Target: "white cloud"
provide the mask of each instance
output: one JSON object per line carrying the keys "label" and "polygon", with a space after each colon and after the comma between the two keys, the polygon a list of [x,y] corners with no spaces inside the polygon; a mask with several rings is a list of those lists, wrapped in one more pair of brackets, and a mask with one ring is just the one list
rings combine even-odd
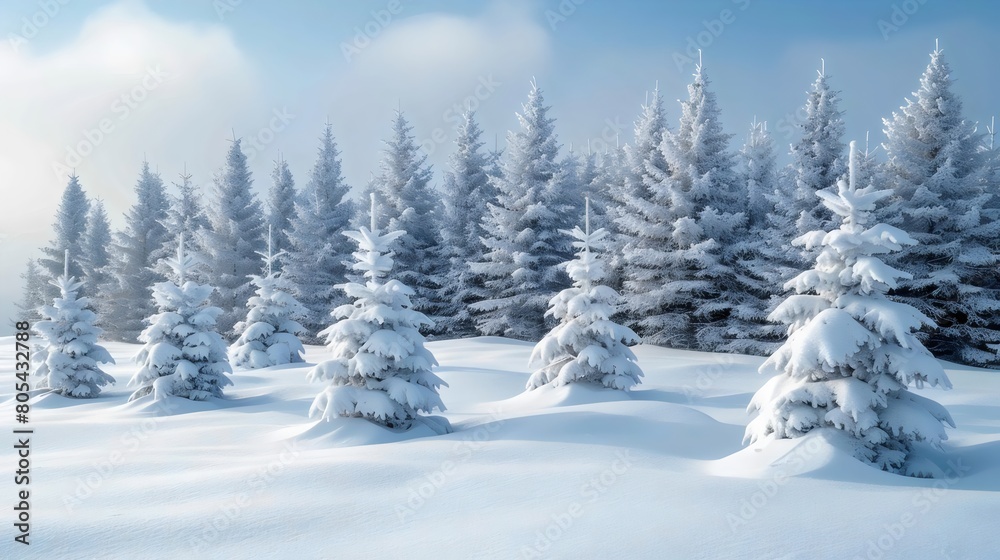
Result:
{"label": "white cloud", "polygon": [[[351,141],[345,148],[345,168],[349,176],[367,178],[369,170],[375,170],[382,139],[388,136],[392,111],[399,103],[413,126],[415,137],[424,143],[439,173],[445,156],[450,151],[457,115],[470,101],[477,105],[481,122],[485,130],[505,130],[516,123],[512,115],[526,96],[531,75],[543,73],[551,59],[552,47],[550,34],[524,6],[496,3],[480,16],[468,17],[436,13],[407,17],[405,9],[383,28],[360,53],[352,57],[345,71],[328,84],[333,92],[332,116],[339,135]],[[436,142],[431,139],[436,130],[439,134]],[[355,154],[350,146],[359,146]]]}
{"label": "white cloud", "polygon": [[11,300],[19,298],[19,274],[26,259],[49,239],[54,212],[67,179],[56,172],[60,165],[76,169],[89,196],[103,198],[114,221],[132,204],[132,189],[144,154],[169,180],[186,162],[202,182],[222,158],[229,129],[239,116],[253,106],[256,76],[227,30],[219,26],[194,26],[163,20],[139,3],[125,2],[107,6],[86,19],[76,37],[50,51],[35,53],[31,43],[16,50],[0,46],[0,130],[0,180],[4,184],[5,204],[0,234],[8,236],[0,249],[6,272],[0,278],[0,294],[7,309],[0,309],[0,317],[9,316]]}

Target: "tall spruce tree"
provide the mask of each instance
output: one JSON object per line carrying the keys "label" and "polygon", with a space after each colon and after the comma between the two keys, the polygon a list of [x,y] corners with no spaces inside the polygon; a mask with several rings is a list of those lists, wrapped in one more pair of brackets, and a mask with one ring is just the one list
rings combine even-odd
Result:
{"label": "tall spruce tree", "polygon": [[17,321],[27,321],[32,324],[43,319],[39,308],[46,303],[44,298],[46,277],[44,272],[36,259],[32,258],[26,262],[25,269],[20,276],[22,283],[22,297],[16,305],[19,312]]}
{"label": "tall spruce tree", "polygon": [[934,320],[939,328],[933,331],[925,330],[919,335],[925,346],[939,358],[982,366],[997,366],[1000,362],[994,348],[1000,341],[997,317],[1000,313],[1000,297],[995,282],[997,261],[996,240],[1000,235],[1000,221],[990,207],[992,193],[986,190],[984,178],[988,168],[978,148],[981,139],[974,124],[963,120],[961,100],[951,91],[951,71],[938,48],[920,79],[920,87],[892,118],[884,120],[887,139],[885,173],[894,194],[886,215],[889,222],[911,233],[920,244],[906,249],[890,260],[891,264],[911,274],[914,278],[902,281],[893,294],[897,300],[911,305]]}
{"label": "tall spruce tree", "polygon": [[300,321],[306,331],[301,338],[306,342],[315,344],[323,341],[318,333],[329,325],[330,313],[347,300],[336,286],[346,281],[347,263],[351,257],[350,242],[341,234],[349,228],[354,214],[354,204],[347,197],[351,188],[344,182],[340,154],[332,132],[332,125],[326,124],[321,140],[318,156],[306,186],[298,198],[289,233],[289,249],[282,266],[282,277],[293,285],[293,295],[308,311]]}
{"label": "tall spruce tree", "polygon": [[83,278],[84,270],[80,259],[84,253],[82,247],[89,209],[89,201],[79,181],[78,175],[70,176],[61,198],[53,225],[53,238],[47,247],[43,248],[43,256],[38,262],[45,274],[47,280],[43,289],[43,301],[50,301],[59,296],[59,288],[50,282],[57,279],[63,272],[63,259],[67,249],[71,256],[69,272],[72,277]]}
{"label": "tall spruce tree", "polygon": [[111,276],[107,268],[111,261],[109,251],[112,244],[112,235],[109,220],[103,202],[96,199],[91,205],[87,220],[87,225],[82,238],[80,262],[83,273],[82,280],[87,287],[90,295],[88,299],[92,301],[95,308],[106,308],[105,302],[108,291]]}
{"label": "tall spruce tree", "polygon": [[779,187],[773,143],[764,123],[754,121],[739,155],[739,180],[744,184],[747,196],[746,209],[746,234],[725,246],[725,254],[732,264],[735,291],[731,296],[734,303],[722,334],[724,342],[716,349],[720,351],[769,356],[784,338],[784,328],[767,320],[768,315],[780,301],[781,287],[797,271],[797,258],[789,262],[786,245],[790,242],[785,236],[787,232],[775,218],[775,198]]}
{"label": "tall spruce tree", "polygon": [[218,331],[228,338],[235,339],[237,335],[234,330],[235,324],[246,319],[247,309],[245,305],[254,290],[249,277],[259,271],[257,252],[264,249],[265,222],[261,205],[252,188],[253,179],[239,139],[234,139],[228,152],[225,165],[215,178],[213,200],[207,213],[211,229],[201,231],[200,247],[208,268],[208,283],[216,288],[212,296],[213,305],[223,310],[217,321]]}
{"label": "tall spruce tree", "polygon": [[[296,210],[295,206],[296,196],[294,181],[286,160],[282,159],[276,162],[272,175],[272,185],[268,196],[267,221],[273,236],[273,245],[275,252],[286,251],[290,249],[289,233]],[[281,271],[281,264],[279,260],[274,263],[276,271]]]}
{"label": "tall spruce tree", "polygon": [[[176,252],[177,240],[183,233],[187,252],[193,255],[201,252],[199,241],[202,231],[210,229],[210,225],[206,215],[203,201],[198,188],[192,181],[192,175],[185,170],[180,175],[180,182],[173,183],[177,190],[177,195],[170,197],[170,204],[163,224],[167,232],[162,246],[157,256],[156,272],[167,278],[173,271],[166,263],[166,259]],[[187,272],[193,278],[205,275],[204,263],[200,263],[194,270]]]}
{"label": "tall spruce tree", "polygon": [[[440,194],[429,185],[432,174],[426,155],[422,154],[412,134],[412,128],[401,112],[397,111],[392,124],[392,134],[385,144],[378,174],[374,177],[371,186],[387,216],[390,230],[398,230],[407,232],[396,244],[395,260],[398,264],[400,281],[412,288],[415,293],[412,300],[415,309],[428,315],[434,322],[441,316],[447,304],[441,292],[449,264],[441,246],[441,224],[443,208]],[[441,334],[435,329],[432,334]]]}
{"label": "tall spruce tree", "polygon": [[495,191],[487,174],[489,156],[482,151],[481,131],[475,119],[475,113],[470,110],[465,113],[458,129],[455,152],[449,158],[449,168],[444,177],[444,218],[442,222],[442,243],[449,261],[449,270],[442,291],[446,303],[438,320],[437,330],[443,336],[457,338],[473,336],[478,332],[469,306],[487,297],[482,275],[473,273],[470,264],[483,260],[483,247],[480,239],[487,234],[483,228],[483,218],[488,211],[487,205],[496,199]]}
{"label": "tall spruce tree", "polygon": [[[832,214],[816,197],[815,192],[835,184],[837,179],[845,173],[845,146],[843,142],[844,124],[839,107],[839,93],[829,87],[824,64],[809,92],[804,109],[805,119],[798,127],[802,133],[800,139],[791,146],[792,168],[795,183],[794,202],[798,216],[794,236],[829,226]],[[803,259],[809,260],[804,254]]]}
{"label": "tall spruce tree", "polygon": [[541,90],[532,82],[527,102],[518,116],[521,129],[508,133],[507,144],[500,166],[500,174],[490,178],[497,191],[497,200],[484,218],[484,261],[472,265],[473,272],[484,276],[490,298],[473,305],[478,330],[483,334],[504,336],[524,340],[539,340],[546,332],[545,312],[548,300],[569,283],[560,267],[571,247],[557,231],[567,221],[565,183],[565,168],[557,160],[559,146]]}
{"label": "tall spruce tree", "polygon": [[[619,283],[627,299],[622,311],[626,325],[652,335],[658,328],[651,322],[640,326],[640,321],[668,312],[665,306],[664,294],[654,294],[655,290],[662,288],[668,280],[669,271],[663,266],[672,238],[672,228],[668,221],[671,204],[670,194],[664,186],[669,170],[661,147],[667,127],[662,98],[657,87],[653,92],[652,99],[642,106],[641,114],[635,124],[633,143],[624,147],[623,170],[620,182],[612,195],[616,202],[614,217],[618,233],[612,253],[611,264],[614,270],[619,271]],[[671,321],[670,317],[663,317],[662,321]]]}
{"label": "tall spruce tree", "polygon": [[151,171],[148,162],[144,162],[135,189],[136,201],[126,214],[125,228],[115,234],[109,269],[112,276],[106,297],[102,297],[105,331],[111,339],[134,343],[143,329],[145,318],[153,314],[156,308],[148,290],[153,284],[163,279],[162,275],[153,270],[167,235],[163,222],[167,215],[168,201],[162,181],[159,175]]}
{"label": "tall spruce tree", "polygon": [[703,66],[697,65],[693,83],[688,86],[689,99],[682,101],[680,122],[676,132],[664,131],[661,146],[666,171],[647,165],[648,185],[659,203],[654,208],[663,214],[648,219],[657,228],[644,234],[662,239],[658,249],[626,248],[627,272],[632,273],[633,264],[650,272],[626,281],[626,306],[633,316],[642,318],[636,323],[637,332],[649,343],[685,348],[715,350],[723,343],[725,323],[738,297],[731,266],[722,250],[745,231],[745,215],[735,210],[745,205],[745,192],[738,184],[732,155],[728,149],[729,135],[723,132],[715,96],[708,88],[709,82]]}

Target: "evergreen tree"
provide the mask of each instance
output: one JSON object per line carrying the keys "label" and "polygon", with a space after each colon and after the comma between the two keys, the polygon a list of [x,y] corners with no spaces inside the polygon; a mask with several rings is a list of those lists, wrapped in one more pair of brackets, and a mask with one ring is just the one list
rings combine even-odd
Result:
{"label": "evergreen tree", "polygon": [[[391,245],[406,234],[399,230],[380,235],[376,226],[376,196],[371,196],[371,227],[343,233],[359,244],[353,269],[364,274],[365,284],[351,282],[342,287],[353,302],[335,309],[334,316],[339,320],[322,333],[334,357],[317,365],[307,374],[310,381],[329,381],[327,388],[317,395],[310,409],[310,416],[318,415],[326,420],[335,417],[360,417],[392,429],[409,429],[418,418],[418,413],[445,409],[438,394],[438,387],[448,385],[430,370],[438,362],[424,346],[420,328],[431,323],[427,317],[413,308],[410,297],[414,292],[397,279],[386,279],[393,268]],[[436,421],[431,427],[444,428]]]}
{"label": "evergreen tree", "polygon": [[648,184],[657,202],[646,211],[650,226],[643,236],[664,241],[647,249],[636,246],[626,247],[627,274],[634,275],[625,282],[628,309],[638,320],[636,331],[649,343],[681,348],[697,348],[713,351],[723,344],[725,323],[732,308],[738,304],[731,263],[724,258],[723,249],[745,232],[745,214],[734,211],[745,202],[745,192],[738,187],[732,154],[728,150],[729,135],[723,133],[715,95],[707,88],[709,80],[699,64],[692,84],[688,86],[689,100],[683,101],[679,126],[676,132],[664,131],[661,147],[667,172],[647,164]]}
{"label": "evergreen tree", "polygon": [[249,309],[247,321],[236,324],[236,331],[241,334],[230,350],[230,361],[237,367],[259,368],[302,362],[303,346],[298,336],[305,330],[295,319],[306,315],[306,310],[291,294],[291,285],[272,269],[284,252],[274,253],[272,232],[269,226],[268,251],[261,254],[265,263],[263,276],[252,276],[252,283],[257,287],[256,294],[248,300],[247,305]]}
{"label": "evergreen tree", "polygon": [[892,118],[884,121],[887,140],[885,174],[895,195],[886,214],[889,223],[909,232],[920,244],[903,250],[889,263],[913,275],[913,280],[904,280],[894,292],[895,298],[914,307],[935,321],[940,329],[920,333],[921,342],[939,358],[977,365],[994,366],[1000,363],[993,346],[1000,343],[997,316],[1000,311],[1000,295],[995,286],[997,253],[993,248],[1000,233],[1000,221],[990,207],[991,193],[984,190],[984,176],[988,169],[978,148],[980,138],[974,124],[963,121],[961,100],[951,91],[950,70],[939,49],[931,53],[931,61],[921,78],[919,89]]}
{"label": "evergreen tree", "polygon": [[310,179],[297,202],[289,233],[290,249],[282,264],[282,277],[294,285],[293,295],[308,311],[300,321],[307,332],[301,337],[306,342],[315,344],[322,340],[318,333],[328,325],[331,312],[346,301],[336,286],[346,281],[347,265],[351,254],[349,244],[342,234],[349,226],[354,214],[354,204],[347,198],[350,188],[342,176],[340,154],[332,133],[332,126],[327,124],[322,137],[318,157],[311,173]]}
{"label": "evergreen tree", "polygon": [[102,298],[105,325],[108,336],[119,341],[134,342],[143,329],[143,320],[154,313],[155,307],[149,291],[153,284],[164,278],[153,269],[168,232],[162,223],[167,215],[168,202],[162,181],[158,174],[151,172],[148,162],[144,162],[135,189],[136,201],[126,215],[126,224],[124,230],[116,232],[114,244],[110,253],[112,260],[109,267],[112,278],[107,290],[107,296]]}
{"label": "evergreen tree", "polygon": [[102,386],[115,383],[115,379],[101,370],[99,364],[113,364],[114,360],[104,347],[97,343],[102,330],[95,326],[96,314],[89,308],[89,300],[85,297],[78,297],[83,283],[69,275],[70,258],[68,249],[65,253],[63,274],[53,281],[60,294],[52,303],[41,308],[43,319],[34,325],[34,331],[41,340],[33,354],[35,376],[40,378],[37,386],[68,397],[83,398],[97,397]]}
{"label": "evergreen tree", "polygon": [[795,439],[821,427],[843,431],[853,441],[855,456],[882,469],[912,476],[931,476],[935,467],[920,457],[918,441],[936,445],[947,438],[942,423],[955,426],[948,412],[934,401],[908,392],[908,385],[951,387],[942,367],[918,340],[913,331],[934,322],[911,306],[888,299],[886,293],[909,275],[886,264],[878,257],[917,243],[905,231],[883,224],[868,227],[868,221],[878,201],[890,195],[890,191],[856,186],[856,162],[851,161],[849,183],[841,178],[837,194],[824,190],[816,191],[830,211],[841,218],[841,227],[830,232],[814,231],[797,238],[794,243],[819,250],[814,269],[802,273],[787,284],[799,294],[788,297],[771,316],[789,326],[789,339],[759,368],[762,374],[776,374],[754,396],[748,409],[759,413],[747,427],[746,438],[752,442],[768,437]]}
{"label": "evergreen tree", "polygon": [[[180,175],[181,183],[173,183],[178,191],[177,196],[171,197],[166,217],[163,223],[166,233],[163,243],[156,257],[155,270],[164,278],[168,277],[172,272],[165,259],[176,252],[176,241],[183,233],[186,245],[185,250],[193,255],[201,252],[199,238],[204,230],[210,229],[210,225],[204,209],[202,200],[197,188],[191,181],[192,175],[185,171]],[[194,270],[187,272],[194,279],[204,275],[205,270],[198,270],[197,265]]]}
{"label": "evergreen tree", "polygon": [[789,241],[784,235],[788,232],[775,221],[775,198],[779,188],[772,140],[763,123],[754,122],[740,153],[740,181],[744,184],[747,195],[746,212],[746,234],[728,244],[724,249],[725,258],[731,262],[734,274],[734,290],[729,296],[734,303],[722,333],[724,342],[718,346],[717,351],[758,355],[770,355],[784,339],[784,328],[766,319],[780,301],[781,286],[796,273],[797,258],[789,262],[786,247]]}
{"label": "evergreen tree", "polygon": [[576,228],[563,232],[577,240],[572,244],[579,250],[575,259],[567,264],[567,271],[574,284],[551,299],[548,313],[560,323],[533,348],[528,367],[541,367],[530,377],[526,387],[530,390],[549,384],[557,386],[570,383],[585,382],[599,384],[605,387],[626,390],[639,383],[643,373],[636,363],[637,359],[627,345],[639,343],[639,337],[630,329],[611,321],[619,296],[613,289],[599,283],[604,277],[603,264],[597,255],[609,233],[603,229],[590,232],[589,199],[585,213],[585,229]]}
{"label": "evergreen tree", "polygon": [[458,129],[455,152],[449,158],[450,169],[444,176],[444,218],[442,222],[442,244],[449,260],[449,272],[441,293],[447,302],[438,321],[437,331],[449,337],[459,338],[477,335],[477,331],[470,308],[471,304],[485,299],[487,295],[481,275],[472,272],[470,263],[483,261],[483,248],[480,239],[486,235],[483,226],[483,218],[488,210],[486,206],[496,198],[494,187],[490,183],[487,173],[490,157],[482,152],[481,131],[476,121],[474,112],[469,111],[464,114],[462,123]]}
{"label": "evergreen tree", "polygon": [[108,217],[102,200],[97,200],[91,205],[87,220],[87,225],[83,235],[81,246],[82,253],[80,257],[80,263],[83,270],[83,280],[86,284],[95,308],[106,308],[105,299],[107,294],[111,276],[107,268],[111,261],[108,248],[112,246],[112,235]]}
{"label": "evergreen tree", "polygon": [[399,280],[414,290],[413,304],[415,309],[428,315],[435,321],[439,318],[447,305],[440,291],[448,271],[447,257],[441,247],[441,219],[443,209],[439,194],[429,185],[432,170],[426,163],[427,156],[422,154],[411,133],[412,129],[401,112],[397,111],[392,128],[392,136],[386,141],[379,172],[370,185],[389,216],[389,229],[407,232],[396,245],[395,259],[399,264]]}
{"label": "evergreen tree", "polygon": [[832,215],[816,198],[815,192],[835,184],[836,180],[845,173],[844,160],[845,146],[843,142],[844,125],[839,108],[839,93],[829,88],[824,66],[813,84],[804,107],[805,121],[799,125],[802,135],[798,142],[791,146],[792,163],[795,185],[794,195],[795,207],[798,215],[794,236],[829,226]]}
{"label": "evergreen tree", "polygon": [[[666,312],[664,294],[654,294],[668,282],[669,271],[663,266],[672,240],[672,229],[669,221],[671,203],[670,194],[663,186],[669,170],[661,147],[667,127],[662,98],[657,87],[653,92],[652,100],[642,106],[642,112],[635,124],[633,143],[623,149],[623,170],[620,182],[612,195],[616,202],[614,217],[618,233],[615,241],[617,258],[613,257],[611,263],[615,270],[621,270],[619,282],[627,298],[623,311],[625,323],[631,327],[652,334],[658,329],[654,324],[640,325],[640,321]],[[656,324],[674,322],[676,318],[663,316]]]}
{"label": "evergreen tree", "polygon": [[37,261],[43,270],[48,281],[43,286],[43,301],[51,301],[59,295],[58,287],[50,281],[57,279],[63,271],[63,261],[65,252],[69,250],[71,257],[69,272],[72,277],[83,278],[84,271],[79,258],[83,255],[82,242],[87,225],[87,216],[89,209],[89,201],[79,182],[79,178],[75,174],[70,176],[57,210],[53,230],[54,237],[48,247],[43,248],[44,257]]}
{"label": "evergreen tree", "polygon": [[177,257],[165,259],[173,272],[174,280],[156,283],[152,290],[159,312],[147,318],[148,325],[138,339],[145,344],[136,357],[136,362],[142,366],[128,384],[137,388],[130,397],[130,401],[152,394],[155,401],[173,396],[194,400],[206,400],[211,397],[223,398],[223,386],[233,384],[226,374],[232,374],[232,369],[227,359],[225,342],[216,329],[216,319],[223,313],[220,308],[207,305],[214,288],[186,279],[197,261],[185,251],[183,234],[178,242]]}
{"label": "evergreen tree", "polygon": [[[296,210],[295,206],[296,194],[293,177],[285,160],[276,161],[272,176],[273,183],[268,197],[268,218],[267,222],[274,236],[273,245],[276,251],[286,251],[290,249],[289,233]],[[276,269],[280,271],[280,262],[274,262]]]}
{"label": "evergreen tree", "polygon": [[22,298],[16,305],[20,315],[16,320],[27,321],[33,324],[43,319],[39,310],[41,306],[45,304],[43,288],[46,280],[44,272],[38,264],[36,259],[29,259],[26,264],[25,269],[20,276],[23,283]]}
{"label": "evergreen tree", "polygon": [[252,189],[253,181],[240,140],[236,138],[230,147],[225,165],[214,181],[214,200],[207,212],[211,229],[201,231],[200,246],[209,269],[207,276],[210,284],[216,288],[211,297],[213,305],[223,310],[218,319],[218,331],[226,337],[235,339],[234,327],[237,323],[246,319],[247,310],[245,304],[254,290],[248,278],[259,270],[257,252],[264,249],[263,233],[265,224],[261,205]]}
{"label": "evergreen tree", "polygon": [[567,219],[564,167],[556,160],[559,147],[541,90],[533,83],[527,102],[519,116],[520,130],[508,133],[508,145],[500,165],[501,173],[491,180],[497,191],[497,203],[488,205],[489,211],[484,218],[484,261],[472,264],[472,271],[485,277],[485,285],[491,297],[473,305],[478,329],[483,334],[504,336],[525,340],[538,340],[546,333],[545,313],[547,301],[567,284],[564,271],[559,268],[571,245],[559,238],[558,230]]}

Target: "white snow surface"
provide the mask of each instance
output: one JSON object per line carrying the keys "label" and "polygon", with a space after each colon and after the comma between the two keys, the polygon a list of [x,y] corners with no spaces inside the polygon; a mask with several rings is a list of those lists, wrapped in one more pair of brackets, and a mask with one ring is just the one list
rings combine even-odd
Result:
{"label": "white snow surface", "polygon": [[[10,524],[0,546],[0,558],[271,558],[330,559],[625,558],[629,559],[760,558],[805,559],[830,558],[987,559],[1000,551],[1000,409],[999,372],[945,364],[955,390],[917,390],[946,406],[958,425],[933,461],[949,477],[935,480],[908,478],[880,471],[854,460],[840,435],[827,429],[796,440],[766,441],[742,447],[748,401],[768,378],[756,373],[762,358],[672,350],[645,345],[634,348],[646,379],[630,393],[578,384],[523,392],[532,345],[494,337],[427,343],[441,365],[435,372],[450,385],[440,390],[454,433],[440,435],[429,425],[398,434],[360,419],[309,420],[307,410],[322,386],[305,380],[308,369],[328,356],[326,348],[307,345],[306,363],[235,372],[225,398],[196,402],[170,397],[167,411],[149,398],[127,403],[137,344],[106,343],[117,363],[105,370],[119,381],[95,399],[81,401],[35,391],[31,411],[31,546],[13,543]],[[5,379],[13,380],[13,339],[0,337],[0,364]],[[0,384],[0,413],[9,423],[15,415],[12,382]],[[15,450],[7,443],[0,454],[8,472],[16,463]],[[14,500],[13,476],[7,476],[5,495]]]}

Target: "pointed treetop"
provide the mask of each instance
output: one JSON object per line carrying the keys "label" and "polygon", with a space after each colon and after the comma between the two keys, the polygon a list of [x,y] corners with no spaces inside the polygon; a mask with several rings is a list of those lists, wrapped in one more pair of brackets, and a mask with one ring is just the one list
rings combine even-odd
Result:
{"label": "pointed treetop", "polygon": [[69,251],[67,248],[64,252],[64,277],[68,279],[69,277]]}
{"label": "pointed treetop", "polygon": [[857,185],[856,186],[857,166],[857,154],[856,141],[851,140],[849,144],[849,188],[852,192],[856,191]]}
{"label": "pointed treetop", "polygon": [[376,232],[377,228],[376,227],[377,219],[376,215],[377,209],[376,196],[373,191],[370,195],[370,229],[372,233]]}
{"label": "pointed treetop", "polygon": [[825,59],[821,57],[821,68],[819,72],[819,76],[821,77],[825,77]]}
{"label": "pointed treetop", "polygon": [[178,285],[183,285],[187,273],[193,269],[197,262],[197,258],[185,253],[184,246],[184,232],[182,231],[179,235],[178,247],[176,259],[172,258],[165,258],[163,262],[172,269],[178,277]]}
{"label": "pointed treetop", "polygon": [[272,233],[273,227],[270,223],[268,226],[267,249],[266,253],[258,251],[255,252],[262,257],[264,264],[264,270],[265,276],[271,276],[273,269],[273,264],[277,262],[282,257],[288,253],[283,250],[273,254],[273,237]]}

